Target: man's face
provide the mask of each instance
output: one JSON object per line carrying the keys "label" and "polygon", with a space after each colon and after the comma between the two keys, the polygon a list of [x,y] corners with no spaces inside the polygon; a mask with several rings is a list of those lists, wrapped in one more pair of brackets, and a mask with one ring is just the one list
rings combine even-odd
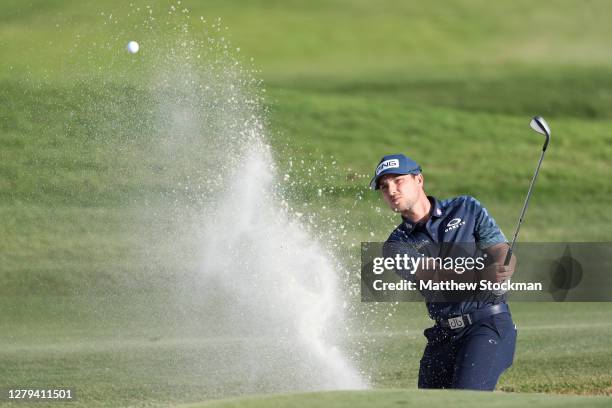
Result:
{"label": "man's face", "polygon": [[423,179],[421,174],[417,175],[404,175],[386,174],[379,181],[379,186],[385,201],[393,211],[403,213],[401,212],[410,211],[419,198],[423,184]]}

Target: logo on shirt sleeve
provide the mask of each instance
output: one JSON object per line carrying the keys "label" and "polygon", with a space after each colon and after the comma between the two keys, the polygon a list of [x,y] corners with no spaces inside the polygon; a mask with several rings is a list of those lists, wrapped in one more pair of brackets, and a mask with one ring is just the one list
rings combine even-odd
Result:
{"label": "logo on shirt sleeve", "polygon": [[444,232],[448,232],[452,230],[456,229],[463,225],[465,225],[466,221],[462,221],[462,219],[460,218],[453,218],[447,223],[446,228],[444,231]]}

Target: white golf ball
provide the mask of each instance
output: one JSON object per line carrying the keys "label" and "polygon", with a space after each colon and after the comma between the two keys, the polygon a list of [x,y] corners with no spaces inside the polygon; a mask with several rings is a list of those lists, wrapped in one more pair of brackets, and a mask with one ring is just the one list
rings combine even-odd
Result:
{"label": "white golf ball", "polygon": [[139,50],[139,46],[138,42],[134,41],[129,41],[127,45],[127,49],[130,53],[134,54],[138,52]]}

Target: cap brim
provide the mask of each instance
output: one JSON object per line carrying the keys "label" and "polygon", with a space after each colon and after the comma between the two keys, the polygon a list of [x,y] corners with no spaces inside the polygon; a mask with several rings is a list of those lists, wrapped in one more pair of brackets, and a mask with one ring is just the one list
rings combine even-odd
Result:
{"label": "cap brim", "polygon": [[419,166],[419,168],[411,170],[407,172],[403,172],[397,171],[393,169],[387,172],[383,171],[378,175],[373,178],[370,183],[370,189],[375,190],[379,190],[378,181],[382,176],[389,174],[402,175],[412,174],[416,175],[421,173],[421,169]]}

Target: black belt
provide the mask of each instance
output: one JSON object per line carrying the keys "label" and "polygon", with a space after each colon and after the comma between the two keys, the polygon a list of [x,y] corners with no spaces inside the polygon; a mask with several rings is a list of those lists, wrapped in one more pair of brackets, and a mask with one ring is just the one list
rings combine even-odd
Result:
{"label": "black belt", "polygon": [[509,308],[507,304],[503,303],[499,303],[482,309],[479,309],[471,313],[445,319],[436,320],[436,325],[445,328],[457,329],[469,326],[470,325],[489,316],[507,312],[509,312]]}

